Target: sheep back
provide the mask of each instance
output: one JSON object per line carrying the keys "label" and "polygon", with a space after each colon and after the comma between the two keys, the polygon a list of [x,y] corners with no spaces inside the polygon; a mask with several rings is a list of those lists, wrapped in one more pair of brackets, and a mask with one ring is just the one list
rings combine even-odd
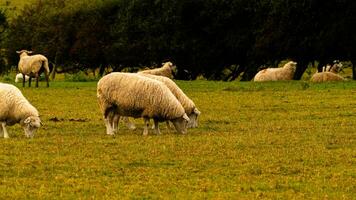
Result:
{"label": "sheep back", "polygon": [[281,68],[270,68],[264,69],[258,72],[255,76],[253,80],[257,82],[258,81],[277,81],[292,80],[295,72],[296,67],[296,63],[292,61],[291,61],[287,63]]}
{"label": "sheep back", "polygon": [[140,71],[138,73],[155,75],[160,76],[169,77],[167,78],[173,79],[173,69],[172,71],[173,64],[171,62],[167,62],[166,64],[165,62],[163,66],[159,68],[151,69]]}
{"label": "sheep back", "polygon": [[42,55],[38,54],[37,55],[27,56],[25,56],[21,57],[19,62],[18,67],[20,72],[26,74],[32,74],[38,72],[42,66],[43,63],[44,65],[44,67],[47,72],[49,72],[48,61],[46,57]]}
{"label": "sheep back", "polygon": [[178,118],[183,116],[185,113],[184,109],[177,99],[168,88],[161,82],[144,77],[137,74],[114,72],[103,77],[98,83],[97,93],[99,101],[99,104],[107,104],[106,107],[102,108],[102,111],[106,112],[105,109],[112,109],[114,106],[117,113],[122,116],[135,117],[135,118],[142,117],[153,118],[161,120],[169,120]]}
{"label": "sheep back", "polygon": [[194,112],[195,107],[196,107],[193,101],[180,89],[174,81],[166,77],[148,74],[140,74],[140,75],[159,81],[163,83],[167,86],[183,107],[185,111],[188,115]]}

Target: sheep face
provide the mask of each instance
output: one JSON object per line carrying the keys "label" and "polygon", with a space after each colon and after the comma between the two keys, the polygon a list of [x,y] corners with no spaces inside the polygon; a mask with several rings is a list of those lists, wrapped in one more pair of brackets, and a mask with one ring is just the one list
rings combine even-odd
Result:
{"label": "sheep face", "polygon": [[293,70],[294,72],[296,69],[297,63],[292,61],[288,62],[287,64],[285,64],[284,68],[288,68]]}
{"label": "sheep face", "polygon": [[187,131],[187,125],[189,121],[189,119],[187,115],[185,113],[182,117],[175,119],[171,120],[171,121],[173,124],[177,132],[180,133],[185,134]]}
{"label": "sheep face", "polygon": [[41,121],[39,117],[33,116],[29,116],[31,117],[28,117],[23,121],[22,126],[25,132],[26,137],[33,137],[36,131],[41,125]]}
{"label": "sheep face", "polygon": [[198,127],[198,116],[199,116],[201,112],[196,108],[193,109],[195,110],[191,113],[190,113],[188,117],[189,117],[189,121],[187,125],[187,128],[194,128]]}

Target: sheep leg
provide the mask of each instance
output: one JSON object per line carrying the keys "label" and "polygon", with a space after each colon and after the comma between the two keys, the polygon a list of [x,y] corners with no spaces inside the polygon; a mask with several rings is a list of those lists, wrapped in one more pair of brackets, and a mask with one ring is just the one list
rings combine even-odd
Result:
{"label": "sheep leg", "polygon": [[158,120],[154,119],[154,125],[156,134],[159,135],[161,134],[159,127],[159,123]]}
{"label": "sheep leg", "polygon": [[148,135],[149,122],[149,118],[144,118],[144,128],[143,135],[146,136]]}
{"label": "sheep leg", "polygon": [[5,125],[6,127],[6,123],[4,122],[1,123],[1,124],[3,135],[4,133],[4,138],[9,138],[7,131]]}
{"label": "sheep leg", "polygon": [[22,80],[23,84],[23,87],[25,87],[25,74],[22,74],[23,78],[23,82]]}
{"label": "sheep leg", "polygon": [[47,87],[49,87],[49,72],[46,72],[45,70],[45,76],[47,84]]}
{"label": "sheep leg", "polygon": [[114,133],[117,133],[119,129],[118,125],[120,118],[120,116],[116,114],[114,114],[112,122],[112,125]]}
{"label": "sheep leg", "polygon": [[36,82],[36,87],[38,87],[39,77],[38,73],[35,74]]}
{"label": "sheep leg", "polygon": [[171,126],[169,122],[170,121],[166,121],[167,129],[171,130],[172,127]]}

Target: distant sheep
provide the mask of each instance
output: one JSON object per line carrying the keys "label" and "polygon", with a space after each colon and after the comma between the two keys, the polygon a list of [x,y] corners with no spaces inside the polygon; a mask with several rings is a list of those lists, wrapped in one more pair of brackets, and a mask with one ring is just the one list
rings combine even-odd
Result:
{"label": "distant sheep", "polygon": [[255,82],[270,81],[275,81],[292,80],[295,72],[297,63],[292,61],[291,61],[287,63],[281,68],[270,68],[264,69],[260,71],[255,75],[254,80]]}
{"label": "distant sheep", "polygon": [[175,97],[176,97],[183,107],[190,120],[188,124],[188,128],[194,128],[198,126],[198,116],[199,116],[201,112],[197,109],[193,101],[179,88],[175,82],[170,79],[166,77],[153,75],[149,74],[140,74],[140,75],[159,81],[163,83],[168,87]]}
{"label": "distant sheep", "polygon": [[[48,59],[44,56],[39,54],[31,56],[27,55],[32,53],[32,51],[22,50],[20,51],[15,51],[19,54],[20,58],[18,65],[19,72],[25,77],[27,75],[31,77],[35,77],[36,79],[36,87],[38,87],[39,76],[42,71],[44,70],[45,76],[47,83],[47,87],[49,87],[49,74],[50,72],[48,64]],[[23,87],[25,87],[25,78],[23,78]],[[29,79],[29,88],[31,85],[31,79]]]}
{"label": "distant sheep", "polygon": [[10,84],[0,83],[0,124],[1,122],[0,130],[0,134],[3,134],[4,138],[9,138],[6,128],[6,124],[7,125],[11,126],[17,123],[21,125],[24,130],[26,137],[33,137],[35,132],[41,125],[41,121],[39,117],[39,114],[36,108],[29,103],[27,99],[23,96],[20,90],[16,87]]}
{"label": "distant sheep", "polygon": [[324,82],[337,81],[344,81],[345,79],[341,76],[335,73],[331,72],[317,72],[319,73],[315,73],[311,78],[310,81],[316,83]]}
{"label": "distant sheep", "polygon": [[107,130],[107,134],[112,135],[117,132],[119,120],[121,116],[125,117],[143,118],[145,123],[143,135],[147,135],[148,133],[149,119],[153,117],[157,134],[159,134],[158,122],[169,120],[173,123],[178,133],[186,133],[186,126],[189,120],[188,116],[186,115],[183,107],[169,89],[161,82],[132,73],[125,73],[115,72],[105,76],[99,80],[97,88],[97,95],[100,108],[103,114]]}
{"label": "distant sheep", "polygon": [[[15,78],[15,82],[17,83],[21,81],[22,83],[23,78],[23,74],[19,73],[18,73]],[[25,82],[29,81],[30,77],[26,75],[25,76]]]}
{"label": "distant sheep", "polygon": [[176,67],[172,62],[167,62],[162,64],[164,65],[161,68],[151,69],[141,71],[137,72],[140,74],[142,73],[144,74],[148,74],[160,76],[164,76],[172,79],[174,78],[173,74]]}
{"label": "distant sheep", "polygon": [[335,60],[333,63],[335,63],[331,66],[332,65],[328,65],[324,66],[322,72],[329,72],[336,73],[336,74],[340,72],[342,69],[342,65],[343,67],[342,63],[338,62],[340,61]]}

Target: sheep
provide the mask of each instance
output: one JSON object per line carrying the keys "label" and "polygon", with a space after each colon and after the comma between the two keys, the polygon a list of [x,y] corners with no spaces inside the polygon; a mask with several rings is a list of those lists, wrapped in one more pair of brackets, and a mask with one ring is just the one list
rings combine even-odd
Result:
{"label": "sheep", "polygon": [[169,89],[161,82],[132,73],[128,73],[114,72],[102,77],[97,84],[97,95],[99,106],[103,115],[108,135],[114,135],[118,128],[118,123],[121,116],[126,117],[143,118],[145,123],[143,134],[145,137],[148,133],[149,119],[153,118],[154,120],[156,134],[160,134],[158,123],[160,121],[170,120],[174,125],[178,133],[186,133],[186,126],[189,121],[189,119],[183,107]]}
{"label": "sheep", "polygon": [[175,97],[176,97],[183,107],[190,120],[187,126],[189,128],[194,128],[198,126],[198,117],[201,113],[196,107],[193,101],[187,96],[185,94],[177,85],[175,82],[168,78],[167,77],[159,76],[148,74],[141,73],[140,75],[143,76],[159,81],[163,83],[168,87]]}
{"label": "sheep", "polygon": [[267,81],[275,81],[288,80],[292,80],[295,72],[297,63],[292,61],[291,61],[287,63],[281,68],[270,68],[264,69],[258,72],[255,76],[253,80],[256,82]]}
{"label": "sheep", "polygon": [[173,79],[174,78],[173,74],[176,67],[172,62],[165,62],[167,63],[162,63],[163,66],[161,68],[151,69],[140,71],[137,73],[142,74],[150,74],[154,75],[163,76]]}
{"label": "sheep", "polygon": [[[18,73],[15,78],[15,82],[17,83],[21,81],[22,81],[23,77],[23,74],[19,73]],[[25,82],[29,81],[30,77],[26,75],[25,76]]]}
{"label": "sheep", "polygon": [[[49,74],[50,72],[48,64],[48,59],[44,56],[39,54],[30,56],[28,55],[33,53],[31,52],[33,51],[22,50],[20,51],[15,51],[19,54],[20,58],[18,65],[19,72],[23,75],[23,87],[25,87],[25,75],[36,78],[36,87],[38,87],[39,75],[42,71],[43,69],[44,71],[47,84],[47,87],[49,87]],[[29,79],[29,88],[31,85],[31,79]]]}
{"label": "sheep", "polygon": [[317,72],[319,73],[315,73],[311,78],[310,81],[316,83],[331,81],[343,81],[344,79],[343,77],[335,73],[331,72]]}
{"label": "sheep", "polygon": [[332,66],[330,65],[329,64],[323,67],[322,72],[332,72],[336,74],[340,72],[341,70],[342,72],[342,65],[343,67],[342,63],[341,63],[337,60],[336,60],[332,63],[334,63]]}
{"label": "sheep", "polygon": [[29,103],[29,102],[22,94],[20,90],[16,87],[10,84],[0,83],[0,124],[1,122],[0,130],[0,134],[4,136],[4,138],[9,138],[8,133],[6,129],[6,125],[12,126],[17,123],[21,125],[24,130],[26,137],[33,137],[34,133],[42,124],[37,109]]}

